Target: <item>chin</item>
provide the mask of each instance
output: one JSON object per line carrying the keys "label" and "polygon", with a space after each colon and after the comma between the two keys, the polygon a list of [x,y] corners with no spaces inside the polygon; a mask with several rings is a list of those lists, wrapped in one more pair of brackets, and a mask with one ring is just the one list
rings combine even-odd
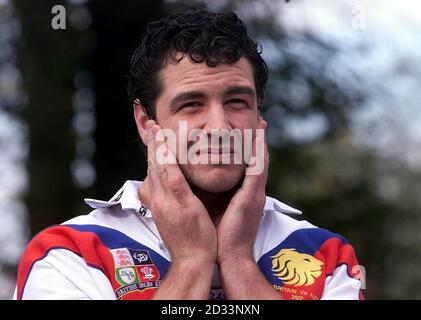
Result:
{"label": "chin", "polygon": [[206,192],[215,193],[220,193],[229,191],[236,187],[244,176],[245,170],[245,165],[198,165],[194,166],[189,166],[185,168],[181,168],[188,182],[198,188]]}

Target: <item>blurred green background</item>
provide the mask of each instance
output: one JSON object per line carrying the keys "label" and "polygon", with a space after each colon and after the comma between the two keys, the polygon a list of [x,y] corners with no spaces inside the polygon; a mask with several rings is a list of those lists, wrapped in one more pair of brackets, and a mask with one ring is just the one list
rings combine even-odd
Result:
{"label": "blurred green background", "polygon": [[[235,11],[246,23],[251,35],[261,43],[270,71],[270,77],[264,101],[264,115],[269,124],[268,133],[271,157],[270,174],[267,193],[303,211],[303,219],[343,235],[354,245],[359,262],[366,272],[366,299],[421,299],[421,274],[418,270],[421,259],[420,213],[421,157],[421,4],[415,0],[400,1],[386,0],[359,1],[355,0],[292,0],[288,2],[277,0],[241,0],[187,1],[168,0],[118,1],[82,0],[60,1],[0,0],[0,229],[0,299],[10,299],[13,294],[17,263],[29,239],[40,230],[90,210],[83,202],[84,197],[107,199],[128,179],[142,179],[146,171],[125,89],[130,57],[139,40],[140,32],[149,21],[193,7],[201,7],[216,11]],[[63,5],[66,11],[66,29],[53,30],[51,23],[55,15],[51,11],[54,5]]]}

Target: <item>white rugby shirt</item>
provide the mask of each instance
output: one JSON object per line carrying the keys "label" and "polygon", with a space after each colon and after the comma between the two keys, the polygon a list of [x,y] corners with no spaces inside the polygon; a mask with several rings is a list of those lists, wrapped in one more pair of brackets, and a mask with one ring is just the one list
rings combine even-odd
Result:
{"label": "white rugby shirt", "polygon": [[[138,195],[139,181],[126,181],[122,188],[108,201],[84,199],[94,210],[89,214],[76,217],[60,225],[50,227],[36,235],[28,245],[20,261],[14,299],[150,299],[164,277],[171,263],[171,257],[155,225],[150,212],[140,201]],[[298,221],[285,214],[297,214],[301,212],[271,197],[266,197],[265,207],[254,246],[254,258],[265,277],[285,299],[362,299],[361,287],[362,277],[352,246],[341,236],[315,226],[306,221]],[[219,283],[219,278],[215,267],[214,279],[209,299],[224,299],[223,291]],[[253,290],[252,283],[249,290]]]}

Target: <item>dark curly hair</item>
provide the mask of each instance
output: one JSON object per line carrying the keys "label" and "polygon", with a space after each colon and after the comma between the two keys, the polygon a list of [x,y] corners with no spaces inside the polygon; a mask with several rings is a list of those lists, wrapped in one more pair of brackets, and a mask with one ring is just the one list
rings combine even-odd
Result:
{"label": "dark curly hair", "polygon": [[190,57],[192,61],[199,63],[206,62],[207,66],[214,67],[221,63],[234,63],[244,56],[252,64],[259,109],[261,105],[268,76],[268,69],[261,55],[261,46],[249,37],[245,26],[235,13],[213,13],[196,9],[183,13],[174,15],[149,23],[141,37],[140,43],[132,56],[127,90],[130,106],[137,98],[142,105],[150,118],[155,119],[155,101],[160,92],[161,88],[158,76],[160,71],[170,59],[177,61],[176,56],[178,52]]}

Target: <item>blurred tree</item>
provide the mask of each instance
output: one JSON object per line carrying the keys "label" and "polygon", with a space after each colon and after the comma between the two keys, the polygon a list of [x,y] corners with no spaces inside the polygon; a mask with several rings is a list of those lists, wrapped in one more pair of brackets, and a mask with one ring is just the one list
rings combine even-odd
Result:
{"label": "blurred tree", "polygon": [[[143,27],[149,21],[160,17],[164,14],[162,1],[126,1],[124,5],[117,1],[90,1],[87,5],[91,17],[82,17],[93,22],[90,28],[81,28],[81,14],[80,7],[74,7],[63,1],[45,1],[39,2],[15,0],[15,4],[18,17],[22,24],[22,40],[19,58],[29,102],[24,114],[29,127],[30,146],[29,165],[30,185],[26,200],[30,214],[30,229],[32,235],[49,225],[56,224],[89,210],[88,208],[83,209],[82,198],[88,196],[108,198],[128,178],[140,178],[146,172],[142,154],[137,144],[137,134],[132,119],[132,114],[127,102],[125,86],[131,54],[136,46]],[[81,189],[75,186],[71,170],[75,152],[76,133],[72,127],[74,112],[72,102],[75,89],[74,80],[75,73],[81,69],[89,70],[93,75],[96,104],[96,127],[95,138],[96,146],[95,165],[98,179],[91,189]],[[66,30],[53,30],[50,22],[54,16],[51,12],[52,6],[62,4],[66,9]]]}
{"label": "blurred tree", "polygon": [[114,0],[107,1],[94,0],[88,3],[88,9],[92,16],[92,31],[95,35],[96,46],[89,54],[88,68],[94,76],[94,87],[96,98],[96,113],[97,125],[95,135],[97,150],[95,157],[95,165],[97,172],[97,181],[95,187],[95,196],[107,199],[121,186],[126,179],[143,179],[146,173],[146,162],[143,154],[139,146],[140,142],[133,117],[132,108],[128,104],[126,90],[130,59],[140,39],[140,35],[145,25],[149,22],[165,15],[163,2],[154,0],[138,1],[125,1],[123,6],[121,1]]}
{"label": "blurred tree", "polygon": [[57,4],[66,4],[62,1],[43,1],[39,2],[15,0],[16,13],[21,23],[22,33],[19,59],[24,81],[25,90],[28,96],[28,105],[24,111],[24,115],[29,127],[30,150],[29,159],[29,191],[26,197],[27,206],[30,213],[30,229],[32,234],[36,233],[47,226],[58,223],[74,215],[75,203],[81,199],[81,192],[73,185],[70,170],[70,166],[73,154],[74,141],[70,127],[72,112],[73,73],[79,61],[78,56],[83,44],[75,31],[69,28],[65,30],[53,30],[51,26],[51,8]]}

